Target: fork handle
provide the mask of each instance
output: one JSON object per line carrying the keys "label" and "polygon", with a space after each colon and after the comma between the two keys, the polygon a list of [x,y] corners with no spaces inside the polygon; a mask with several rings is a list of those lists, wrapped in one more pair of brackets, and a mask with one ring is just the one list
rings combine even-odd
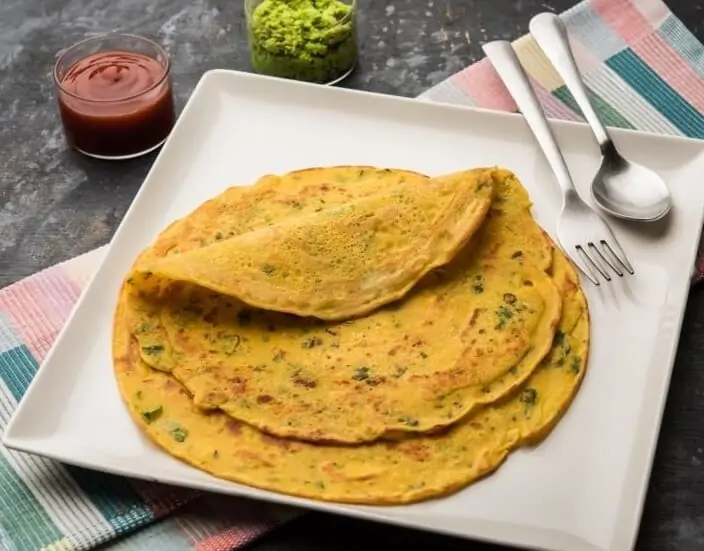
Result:
{"label": "fork handle", "polygon": [[537,141],[566,197],[577,193],[568,169],[541,106],[513,48],[508,41],[494,41],[484,45],[483,50],[516,103]]}
{"label": "fork handle", "polygon": [[541,13],[532,18],[529,24],[530,32],[569,90],[591,128],[596,138],[602,153],[606,154],[611,147],[611,140],[607,130],[593,106],[591,102],[571,49],[566,28],[560,17],[552,13]]}

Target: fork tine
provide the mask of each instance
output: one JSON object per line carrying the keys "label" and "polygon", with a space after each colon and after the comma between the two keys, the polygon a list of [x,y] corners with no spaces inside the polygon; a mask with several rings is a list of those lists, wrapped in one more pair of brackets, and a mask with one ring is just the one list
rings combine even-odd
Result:
{"label": "fork tine", "polygon": [[620,246],[617,240],[612,235],[611,243],[605,240],[601,240],[601,244],[604,249],[609,251],[612,256],[617,260],[630,275],[634,275],[634,271],[624,252]]}
{"label": "fork tine", "polygon": [[600,286],[600,282],[586,263],[585,263],[580,254],[580,247],[575,247],[576,253],[572,254],[568,252],[568,256],[572,261],[587,278],[592,283],[596,286]]}
{"label": "fork tine", "polygon": [[590,256],[586,249],[580,245],[577,245],[577,249],[582,255],[596,270],[607,282],[611,282],[612,278],[603,268],[601,265]]}
{"label": "fork tine", "polygon": [[588,245],[590,249],[594,251],[603,262],[615,273],[620,277],[623,277],[624,275],[623,271],[619,268],[597,247],[595,243],[589,241]]}

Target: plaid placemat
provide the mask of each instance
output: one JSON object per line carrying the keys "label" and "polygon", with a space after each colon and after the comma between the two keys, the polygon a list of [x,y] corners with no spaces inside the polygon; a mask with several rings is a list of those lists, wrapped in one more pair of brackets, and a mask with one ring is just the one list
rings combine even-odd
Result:
{"label": "plaid placemat", "polygon": [[[0,448],[0,551],[72,551],[98,547],[111,550],[177,550],[222,551],[238,548],[299,513],[290,509],[130,480],[67,466],[45,459]],[[704,48],[660,0],[589,0],[563,14],[574,41],[576,56],[596,105],[608,125],[704,139]],[[0,291],[0,432],[4,427],[83,289],[101,261],[105,247],[39,273]],[[422,95],[422,99],[510,111],[517,108],[487,61],[480,61]],[[532,39],[524,36],[514,44],[527,70],[550,117],[581,120],[578,108]]]}

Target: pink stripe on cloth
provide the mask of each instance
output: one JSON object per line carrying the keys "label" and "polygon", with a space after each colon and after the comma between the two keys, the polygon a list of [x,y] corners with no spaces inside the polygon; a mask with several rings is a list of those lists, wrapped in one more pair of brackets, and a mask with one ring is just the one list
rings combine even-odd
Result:
{"label": "pink stripe on cloth", "polygon": [[73,281],[62,272],[60,267],[52,267],[0,291],[8,321],[38,362],[43,360],[64,324],[82,290]]}
{"label": "pink stripe on cloth", "polygon": [[227,551],[244,546],[251,542],[258,537],[264,534],[276,525],[257,524],[253,523],[240,525],[234,528],[227,529],[215,535],[206,538],[198,543],[195,547],[196,551]]}
{"label": "pink stripe on cloth", "polygon": [[516,104],[488,60],[485,58],[451,77],[454,83],[467,93],[475,102],[477,107],[488,109],[513,112],[517,110]]}
{"label": "pink stripe on cloth", "polygon": [[[517,111],[517,107],[513,99],[488,59],[485,58],[451,77],[454,83],[459,87],[475,101],[477,107],[488,109],[512,112]],[[532,85],[548,117],[574,121],[581,120],[580,116],[556,98],[529,75]]]}
{"label": "pink stripe on cloth", "polygon": [[655,30],[646,17],[637,9],[631,0],[591,0],[591,7],[603,20],[607,24],[626,42],[630,45],[635,44],[649,35]]}
{"label": "pink stripe on cloth", "polygon": [[664,38],[657,33],[653,34],[631,46],[632,50],[648,65],[671,87],[675,90],[698,111],[704,112],[704,79],[674,51]]}
{"label": "pink stripe on cloth", "polygon": [[530,77],[530,81],[547,117],[558,119],[574,121],[582,120],[581,116],[552,95],[550,92]]}

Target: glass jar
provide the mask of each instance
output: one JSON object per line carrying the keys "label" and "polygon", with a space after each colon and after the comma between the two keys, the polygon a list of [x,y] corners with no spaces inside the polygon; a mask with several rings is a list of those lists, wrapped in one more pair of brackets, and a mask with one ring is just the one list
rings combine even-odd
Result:
{"label": "glass jar", "polygon": [[353,71],[358,61],[357,18],[356,0],[245,0],[245,10],[251,63],[254,71],[266,75],[329,85],[338,83]]}
{"label": "glass jar", "polygon": [[148,153],[163,144],[175,124],[175,111],[170,76],[170,64],[166,52],[156,43],[146,38],[127,34],[111,33],[81,41],[62,52],[54,67],[54,87],[65,135],[69,146],[91,157],[112,160],[133,158]]}

